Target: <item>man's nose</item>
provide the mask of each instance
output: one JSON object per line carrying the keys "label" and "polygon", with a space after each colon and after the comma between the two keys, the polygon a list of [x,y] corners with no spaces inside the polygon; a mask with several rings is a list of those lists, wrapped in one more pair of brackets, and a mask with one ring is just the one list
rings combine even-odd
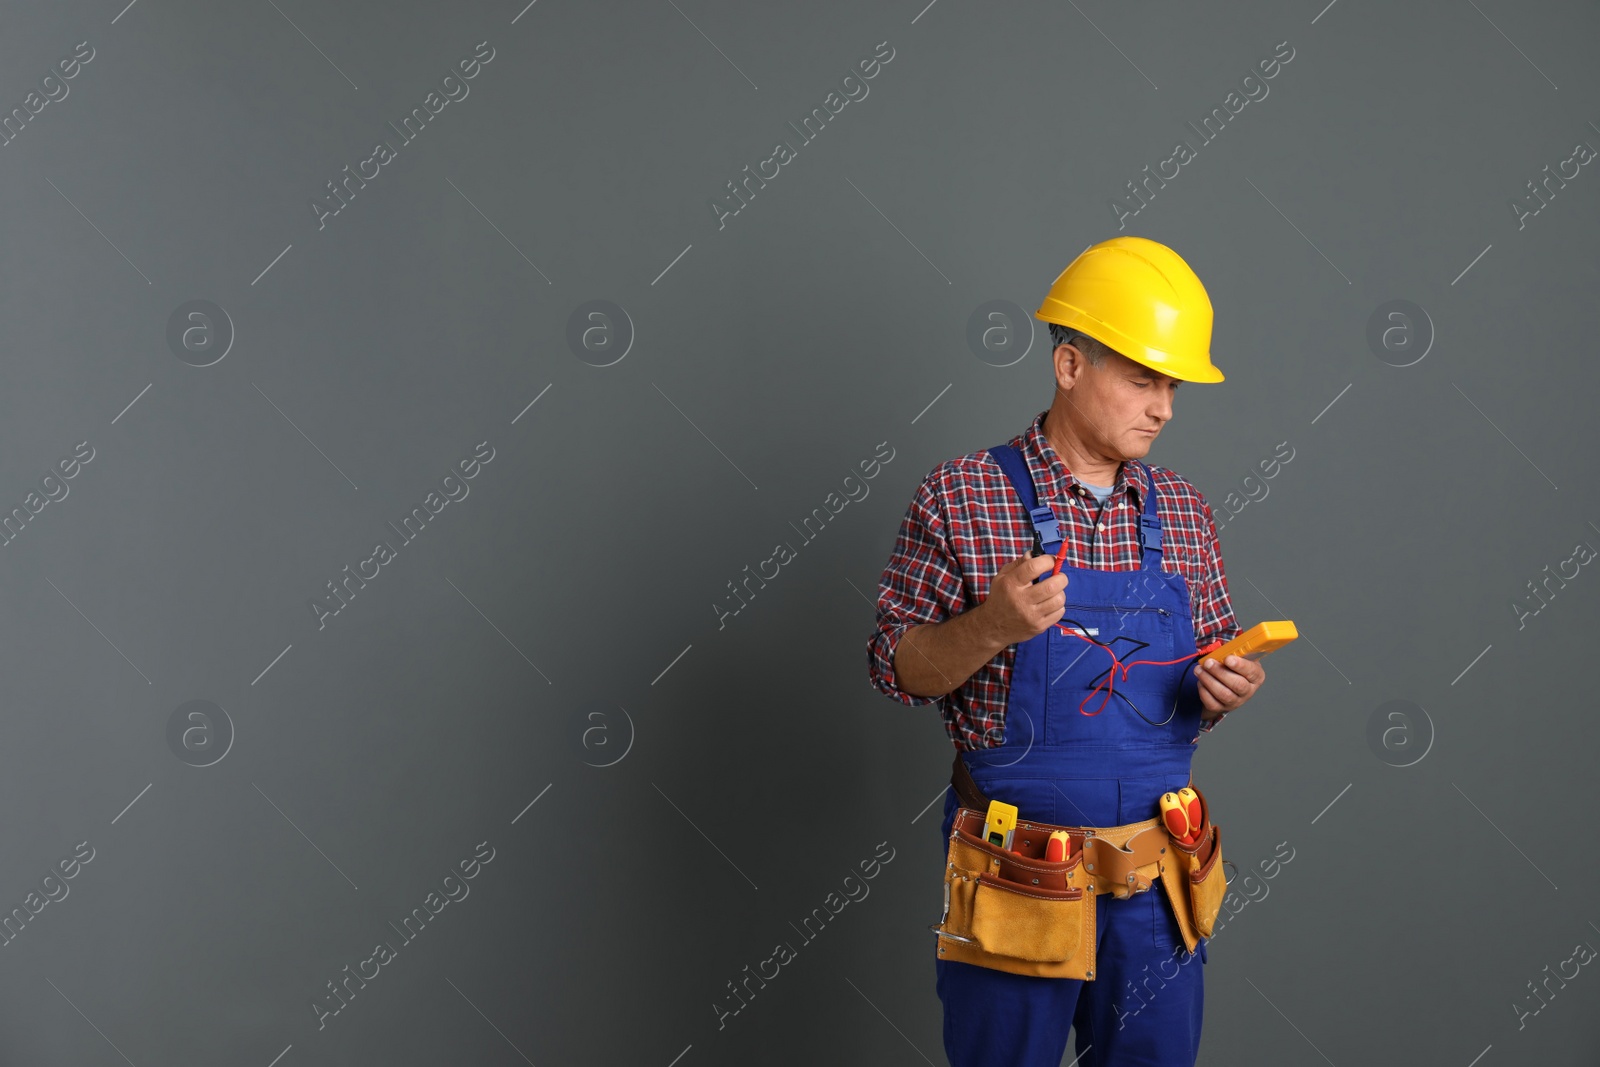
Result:
{"label": "man's nose", "polygon": [[1168,390],[1161,390],[1156,398],[1148,413],[1154,418],[1164,423],[1172,418],[1172,393]]}

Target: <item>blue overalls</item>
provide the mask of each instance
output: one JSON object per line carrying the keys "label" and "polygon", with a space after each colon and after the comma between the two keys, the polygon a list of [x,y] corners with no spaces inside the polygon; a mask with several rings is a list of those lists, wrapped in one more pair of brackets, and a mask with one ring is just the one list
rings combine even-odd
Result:
{"label": "blue overalls", "polygon": [[[1018,645],[1000,746],[960,754],[984,795],[1017,805],[1020,818],[1060,825],[1114,826],[1155,818],[1160,795],[1189,784],[1201,710],[1192,659],[1169,666],[1139,665],[1110,680],[1111,657],[1105,650],[1054,626]],[[936,959],[938,994],[944,1006],[944,1047],[952,1067],[1060,1067],[1071,1026],[1076,1028],[1077,1067],[1193,1067],[1198,1053],[1203,1011],[1203,969],[1187,951],[1163,887],[1159,883],[1126,899],[1097,895],[1096,975],[1090,981],[1018,975],[963,962]],[[1188,589],[1182,575],[1161,570],[1161,529],[1153,478],[1145,467],[1150,486],[1139,523],[1142,570],[1120,572],[1064,565],[1066,610],[1059,623],[1110,645],[1122,661],[1172,659],[1197,653]],[[1052,508],[1040,507],[1025,462],[1017,449],[1007,444],[989,450],[1005,471],[1034,524],[1042,550],[1053,555],[1062,536]],[[940,840],[947,843],[958,804],[954,790],[947,791]],[[1206,952],[1204,940],[1197,950],[1202,965]]]}

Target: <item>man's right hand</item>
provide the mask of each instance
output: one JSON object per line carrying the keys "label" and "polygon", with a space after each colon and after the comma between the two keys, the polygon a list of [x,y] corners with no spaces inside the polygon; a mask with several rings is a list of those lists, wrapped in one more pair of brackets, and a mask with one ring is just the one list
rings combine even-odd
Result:
{"label": "man's right hand", "polygon": [[1034,579],[1050,570],[1054,562],[1054,556],[1044,554],[1019,558],[1002,566],[991,581],[988,598],[978,607],[995,640],[1007,646],[1030,639],[1057,622],[1064,615],[1067,578],[1066,574],[1057,574],[1035,584]]}

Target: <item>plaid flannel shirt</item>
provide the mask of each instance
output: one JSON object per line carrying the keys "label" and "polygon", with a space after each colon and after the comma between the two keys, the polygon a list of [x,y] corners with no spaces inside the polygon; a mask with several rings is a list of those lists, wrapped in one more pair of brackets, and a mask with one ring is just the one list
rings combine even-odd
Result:
{"label": "plaid flannel shirt", "polygon": [[[1002,565],[1031,551],[1034,531],[1024,508],[1000,466],[984,450],[938,464],[921,482],[900,525],[893,552],[879,582],[875,629],[867,643],[870,682],[877,690],[909,706],[939,702],[946,731],[958,750],[992,747],[1002,730],[1017,646],[1010,645],[949,694],[936,698],[914,696],[895,685],[894,657],[901,636],[914,625],[942,622],[986,600],[991,579]],[[1010,443],[1019,448],[1034,481],[1040,502],[1055,509],[1067,547],[1065,565],[1111,570],[1138,570],[1142,564],[1136,525],[1147,487],[1141,466],[1123,462],[1104,508],[1063,464],[1043,431],[1045,412]],[[1166,468],[1150,465],[1159,491],[1158,510],[1163,532],[1162,570],[1183,574],[1189,589],[1196,642],[1202,647],[1212,639],[1230,640],[1241,632],[1230,602],[1215,524],[1203,495],[1188,481]],[[1202,723],[1201,731],[1210,731],[1220,719]]]}

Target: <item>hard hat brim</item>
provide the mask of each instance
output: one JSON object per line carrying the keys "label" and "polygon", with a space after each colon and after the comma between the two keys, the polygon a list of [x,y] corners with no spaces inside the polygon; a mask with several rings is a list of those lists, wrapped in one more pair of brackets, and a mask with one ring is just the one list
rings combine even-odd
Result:
{"label": "hard hat brim", "polygon": [[1046,307],[1035,313],[1035,318],[1086,334],[1127,358],[1175,379],[1199,383],[1215,383],[1225,381],[1224,373],[1212,363],[1208,352],[1205,365],[1199,367],[1183,366],[1168,353],[1136,342],[1112,328],[1081,313],[1069,315],[1057,314],[1045,315]]}

